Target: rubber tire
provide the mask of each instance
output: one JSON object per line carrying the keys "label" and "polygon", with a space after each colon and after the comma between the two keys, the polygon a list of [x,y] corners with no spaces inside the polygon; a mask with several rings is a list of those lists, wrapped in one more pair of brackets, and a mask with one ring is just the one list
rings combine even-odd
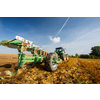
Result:
{"label": "rubber tire", "polygon": [[66,54],[64,53],[60,55],[60,57],[64,62],[66,59]]}
{"label": "rubber tire", "polygon": [[69,58],[67,53],[66,56],[66,60],[70,59]]}
{"label": "rubber tire", "polygon": [[17,66],[13,69],[18,70],[18,66]]}
{"label": "rubber tire", "polygon": [[56,61],[58,61],[58,57],[57,54],[51,53],[50,53],[46,56],[45,63],[45,68],[49,71],[55,71],[57,69],[58,65],[58,64],[54,67],[53,68],[52,61],[52,60],[54,57]]}
{"label": "rubber tire", "polygon": [[18,49],[18,52],[21,53],[21,51],[22,50]]}

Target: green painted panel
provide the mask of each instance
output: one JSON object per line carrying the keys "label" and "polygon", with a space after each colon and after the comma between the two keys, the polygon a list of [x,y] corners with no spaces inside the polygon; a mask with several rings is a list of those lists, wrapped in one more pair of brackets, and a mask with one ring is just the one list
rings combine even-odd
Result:
{"label": "green painted panel", "polygon": [[62,54],[66,52],[62,51],[59,53]]}
{"label": "green painted panel", "polygon": [[16,40],[15,40],[11,42],[10,41],[12,40],[4,40],[0,42],[3,43],[8,43],[8,42],[16,44],[21,44],[23,42]]}

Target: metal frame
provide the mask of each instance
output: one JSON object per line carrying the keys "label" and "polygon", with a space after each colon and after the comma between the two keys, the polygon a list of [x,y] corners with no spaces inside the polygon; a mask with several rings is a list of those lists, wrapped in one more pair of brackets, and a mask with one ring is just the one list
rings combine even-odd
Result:
{"label": "metal frame", "polygon": [[[18,69],[22,67],[23,67],[24,64],[28,62],[32,62],[33,64],[37,62],[42,62],[46,57],[48,53],[46,50],[45,52],[43,48],[42,50],[40,49],[38,48],[40,47],[33,47],[27,46],[31,43],[28,42],[28,43],[17,41],[15,40],[17,39],[12,39],[14,40],[4,40],[4,43],[3,40],[0,44],[1,45],[6,46],[11,48],[15,48],[18,49],[19,54],[18,55]],[[32,53],[34,55],[32,57],[26,56],[24,52],[27,51],[28,51]],[[62,63],[62,59],[59,58],[59,55],[58,57],[58,61],[53,61],[52,59],[52,63]],[[9,42],[6,42],[7,41]],[[31,59],[33,60],[30,60]]]}

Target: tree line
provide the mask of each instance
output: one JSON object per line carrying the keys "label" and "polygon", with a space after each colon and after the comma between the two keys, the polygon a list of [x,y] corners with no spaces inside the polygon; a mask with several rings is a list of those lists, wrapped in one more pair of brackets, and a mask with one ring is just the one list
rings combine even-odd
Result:
{"label": "tree line", "polygon": [[87,54],[80,54],[80,55],[76,53],[75,56],[71,55],[69,55],[69,57],[78,58],[87,58],[96,59],[100,59],[100,46],[95,46],[91,48],[91,53]]}

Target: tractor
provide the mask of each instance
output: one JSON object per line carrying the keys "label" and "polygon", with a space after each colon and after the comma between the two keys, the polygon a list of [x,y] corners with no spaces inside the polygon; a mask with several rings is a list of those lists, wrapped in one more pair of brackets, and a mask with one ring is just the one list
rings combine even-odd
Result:
{"label": "tractor", "polygon": [[68,54],[65,54],[65,49],[62,47],[59,47],[55,48],[55,54],[58,54],[58,57],[63,60],[63,61],[68,60]]}
{"label": "tractor", "polygon": [[[35,64],[36,63],[40,63],[44,62],[45,64],[45,68],[49,71],[55,71],[57,69],[58,63],[62,63],[62,59],[63,61],[68,60],[68,55],[65,54],[65,50],[61,47],[57,48],[56,49],[54,53],[50,53],[46,51],[45,50],[40,48],[40,46],[37,46],[32,43],[36,43],[31,41],[30,41],[23,38],[19,36],[16,36],[15,39],[11,40],[4,40],[0,42],[0,46],[1,45],[11,48],[16,49],[18,49],[19,54],[18,55],[18,65],[19,66],[15,67],[15,71],[17,74],[17,72],[20,68],[25,67],[24,64],[28,62]],[[33,57],[26,56],[24,52],[27,51],[31,52],[32,56]]]}

